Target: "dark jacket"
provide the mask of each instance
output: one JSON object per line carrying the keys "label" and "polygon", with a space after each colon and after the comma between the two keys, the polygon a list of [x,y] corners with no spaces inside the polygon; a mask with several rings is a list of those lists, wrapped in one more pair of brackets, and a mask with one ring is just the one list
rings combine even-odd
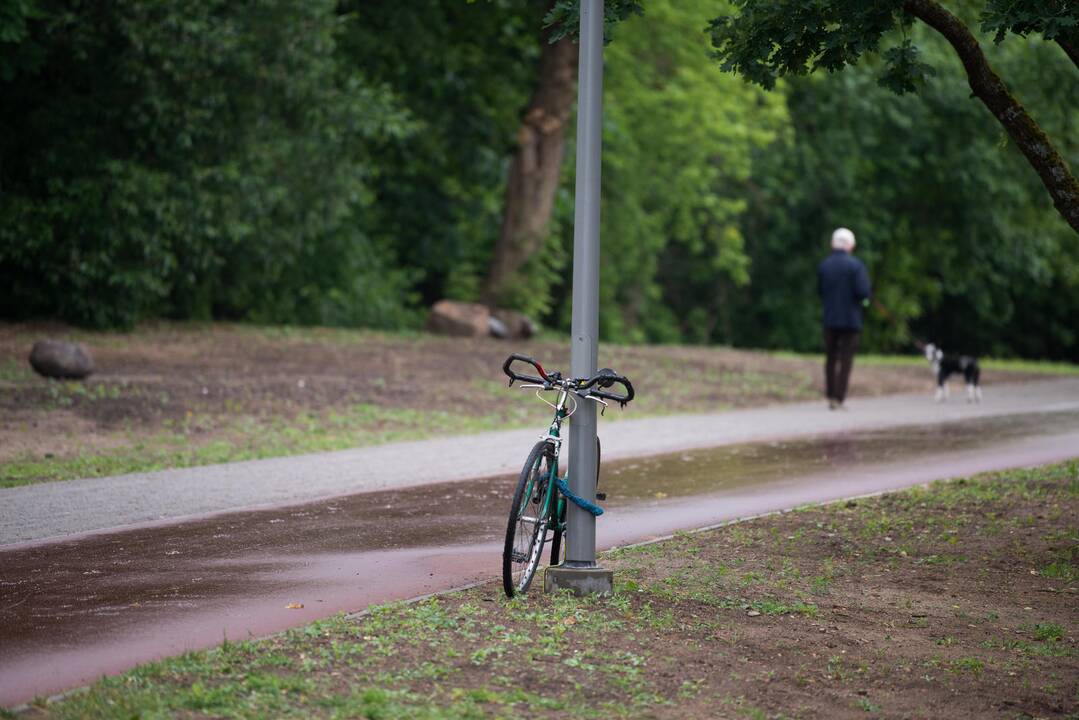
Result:
{"label": "dark jacket", "polygon": [[860,330],[862,326],[862,303],[870,297],[871,288],[867,270],[862,262],[848,253],[841,250],[835,250],[818,267],[819,290],[823,304],[823,326],[828,329]]}

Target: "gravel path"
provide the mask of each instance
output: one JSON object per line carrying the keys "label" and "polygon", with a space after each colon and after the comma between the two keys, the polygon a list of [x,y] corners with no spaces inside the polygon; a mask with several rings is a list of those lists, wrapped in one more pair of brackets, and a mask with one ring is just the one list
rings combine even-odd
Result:
{"label": "gravel path", "polygon": [[[328,496],[517,472],[524,456],[542,428],[376,446],[336,452],[25,486],[0,490],[0,546],[237,509],[294,503]],[[988,386],[983,403],[974,406],[954,398],[950,403],[935,405],[927,395],[854,399],[848,412],[830,412],[819,402],[710,414],[634,419],[628,409],[623,420],[611,421],[612,410],[599,426],[606,460],[745,442],[944,422],[958,422],[969,418],[1079,409],[1079,377],[1024,384]]]}

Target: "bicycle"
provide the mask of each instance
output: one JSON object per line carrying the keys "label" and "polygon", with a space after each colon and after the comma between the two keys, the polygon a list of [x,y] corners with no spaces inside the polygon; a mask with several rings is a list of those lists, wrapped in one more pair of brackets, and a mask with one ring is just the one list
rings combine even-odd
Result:
{"label": "bicycle", "polygon": [[[590,378],[564,378],[560,372],[548,372],[533,358],[514,353],[509,356],[503,365],[503,371],[509,378],[509,386],[520,380],[522,389],[535,388],[537,396],[554,409],[554,417],[546,433],[534,446],[528,455],[518,480],[510,509],[503,554],[503,586],[507,597],[526,592],[531,584],[550,533],[550,562],[553,566],[560,560],[565,526],[567,500],[596,515],[602,514],[603,510],[589,500],[573,495],[568,486],[569,472],[564,478],[558,475],[559,458],[562,446],[561,425],[578,409],[578,398],[598,402],[604,412],[610,400],[623,407],[634,398],[634,388],[628,379],[605,367]],[[540,376],[519,374],[511,366],[516,360],[534,367]],[[544,398],[541,392],[558,391],[557,401],[553,403]],[[623,385],[625,393],[621,395],[606,391],[617,383]],[[599,477],[599,441],[597,437],[597,486]],[[597,500],[606,500],[605,495],[597,493]]]}

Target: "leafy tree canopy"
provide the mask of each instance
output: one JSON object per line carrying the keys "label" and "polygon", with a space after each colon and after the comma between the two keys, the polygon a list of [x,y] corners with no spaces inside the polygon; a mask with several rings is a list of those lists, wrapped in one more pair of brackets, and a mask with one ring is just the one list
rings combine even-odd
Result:
{"label": "leafy tree canopy", "polygon": [[1001,42],[1009,31],[1024,37],[1030,34],[1041,34],[1048,40],[1056,40],[1074,43],[1079,34],[1079,4],[1071,0],[987,0],[982,17],[982,27],[985,32],[995,34],[994,38],[997,43]]}
{"label": "leafy tree canopy", "polygon": [[146,315],[311,322],[400,323],[407,274],[386,265],[387,253],[362,232],[360,221],[372,202],[368,187],[375,170],[366,149],[374,140],[398,141],[414,129],[389,92],[338,60],[337,43],[347,28],[329,0],[297,4],[283,0],[261,0],[241,5],[221,0],[168,0],[159,3],[119,0],[104,5],[43,2],[24,15],[24,37],[6,56],[9,78],[0,84],[0,303],[18,318],[46,314],[91,326],[128,325]]}
{"label": "leafy tree canopy", "polygon": [[[428,303],[443,296],[474,300],[498,235],[509,162],[538,70],[540,31],[545,22],[576,32],[576,2],[424,0],[406,3],[176,0],[75,3],[58,0],[0,0],[0,313],[5,318],[51,317],[94,326],[121,326],[158,316],[416,328]],[[864,344],[874,350],[908,350],[911,331],[960,351],[1079,359],[1079,237],[1054,213],[1043,188],[997,119],[971,100],[970,78],[939,28],[909,19],[908,7],[929,7],[930,0],[736,0],[620,0],[604,3],[609,32],[606,59],[602,231],[602,337],[610,341],[712,342],[813,351],[821,342],[813,276],[835,225],[851,225],[895,325],[871,313]],[[1072,168],[1079,162],[1079,90],[1073,53],[1076,3],[1059,0],[950,0],[967,32]],[[506,299],[550,327],[568,328],[574,168],[571,135],[549,237]],[[722,60],[759,79],[746,84],[711,57],[731,50]]]}
{"label": "leafy tree canopy", "polygon": [[[544,22],[555,29],[551,36],[552,43],[566,36],[576,37],[579,31],[580,19],[580,0],[557,0],[544,18]],[[640,0],[604,0],[604,29],[605,43],[610,41],[615,25],[634,15],[644,15],[644,9]]]}
{"label": "leafy tree canopy", "polygon": [[[915,19],[947,39],[962,63],[973,94],[998,121],[1038,175],[1062,217],[1079,233],[1079,182],[1053,142],[992,67],[973,31],[962,19],[936,0],[821,0],[805,3],[795,0],[735,0],[737,13],[718,16],[710,25],[716,55],[723,68],[771,90],[779,77],[802,76],[820,69],[834,72],[857,63],[866,53],[878,52],[885,37],[891,30],[902,30],[903,40],[897,43],[894,34],[887,38],[895,45],[883,53],[886,65],[879,82],[902,94],[920,89],[933,71],[919,59],[919,48],[907,36]],[[983,12],[983,25],[995,29],[998,42],[1009,31],[1022,35],[1037,33],[1058,43],[1079,69],[1079,55],[1071,41],[1079,11],[1074,0],[1021,1],[1005,5],[995,0]]]}
{"label": "leafy tree canopy", "polygon": [[[919,60],[918,47],[907,37],[899,40],[885,36],[899,28],[906,36],[915,17],[905,10],[906,0],[819,0],[812,2],[797,0],[734,0],[736,13],[721,15],[710,22],[713,45],[724,70],[737,73],[767,89],[773,88],[777,79],[786,76],[802,76],[818,70],[837,71],[854,64],[867,52],[881,52],[882,44],[892,43],[883,53],[886,68],[882,76],[883,84],[899,92],[910,91],[922,86],[926,75],[932,73]],[[981,16],[983,31],[995,34],[995,42],[1001,42],[1009,31],[1021,36],[1038,33],[1049,40],[1073,40],[1079,33],[1079,4],[1070,0],[987,0]]]}
{"label": "leafy tree canopy", "polygon": [[[839,224],[856,229],[859,255],[869,264],[877,295],[896,321],[871,311],[865,339],[869,347],[907,349],[913,336],[934,339],[947,347],[985,354],[1065,355],[1079,350],[1079,335],[1067,318],[1079,314],[1079,238],[1059,219],[1019,152],[1001,144],[1001,128],[976,104],[967,102],[969,87],[947,44],[928,29],[915,26],[910,33],[940,73],[917,95],[897,95],[877,85],[882,61],[870,59],[842,73],[790,79],[778,85],[785,95],[793,130],[755,158],[747,211],[742,215],[742,229],[751,263],[751,282],[733,298],[734,332],[726,337],[739,345],[818,348],[818,306],[812,285],[805,282],[827,250],[828,232]],[[991,48],[991,61],[1023,88],[1023,99],[1050,133],[1066,139],[1060,146],[1072,163],[1079,161],[1079,144],[1069,131],[1079,119],[1079,84],[1071,81],[1075,69],[1053,44],[1033,38]]]}

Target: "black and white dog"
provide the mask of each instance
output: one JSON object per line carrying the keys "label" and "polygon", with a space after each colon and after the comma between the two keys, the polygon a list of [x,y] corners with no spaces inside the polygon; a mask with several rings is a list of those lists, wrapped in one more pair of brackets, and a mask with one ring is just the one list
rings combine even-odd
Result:
{"label": "black and white dog", "polygon": [[947,399],[949,395],[947,384],[947,380],[951,375],[960,373],[965,377],[968,402],[980,402],[982,397],[980,382],[980,369],[977,358],[963,355],[948,355],[933,343],[928,343],[925,347],[925,356],[932,366],[937,382],[935,401],[940,402]]}

